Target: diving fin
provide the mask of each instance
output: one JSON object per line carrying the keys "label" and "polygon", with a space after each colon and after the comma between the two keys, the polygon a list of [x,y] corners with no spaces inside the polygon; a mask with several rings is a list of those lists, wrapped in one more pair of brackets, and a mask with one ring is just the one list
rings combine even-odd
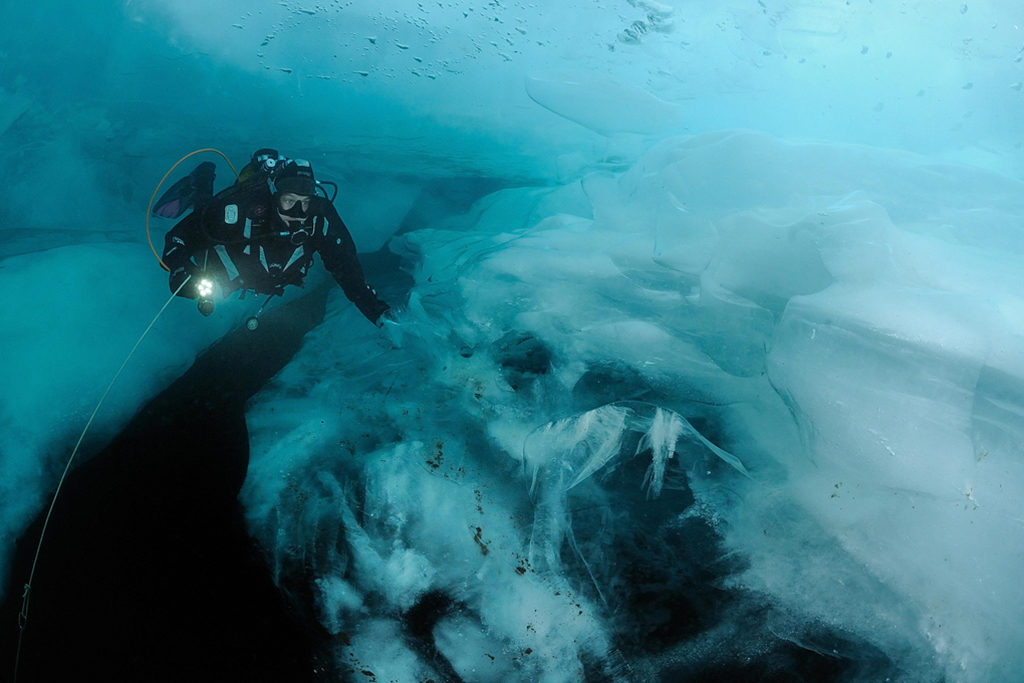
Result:
{"label": "diving fin", "polygon": [[154,205],[153,214],[167,218],[177,218],[193,207],[200,208],[213,197],[213,184],[215,176],[215,163],[207,161],[201,163],[187,176],[179,180],[166,191]]}

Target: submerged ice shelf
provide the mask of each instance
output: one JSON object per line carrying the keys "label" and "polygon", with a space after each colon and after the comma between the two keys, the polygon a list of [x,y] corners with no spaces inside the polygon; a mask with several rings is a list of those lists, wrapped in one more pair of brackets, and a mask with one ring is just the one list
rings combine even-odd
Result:
{"label": "submerged ice shelf", "polygon": [[[314,581],[322,622],[351,640],[337,652],[340,663],[398,677],[438,673],[417,648],[377,650],[381,631],[402,632],[401,616],[425,596],[444,595],[432,642],[464,679],[571,680],[582,675],[695,675],[726,671],[739,656],[753,652],[766,670],[837,677],[885,675],[937,678],[962,668],[1000,679],[1012,665],[1020,590],[1012,572],[1024,552],[1020,523],[1010,511],[1024,473],[1016,455],[1011,387],[1020,387],[1024,360],[1011,344],[1023,331],[1007,313],[1018,309],[1019,270],[1002,265],[1024,252],[1024,242],[1012,230],[989,236],[981,229],[997,215],[1021,211],[1020,185],[965,168],[931,166],[922,159],[851,146],[786,142],[748,132],[666,141],[622,175],[597,174],[564,188],[501,190],[476,202],[469,232],[421,228],[391,242],[416,275],[409,303],[390,337],[346,332],[347,361],[341,364],[331,341],[351,328],[353,312],[339,308],[252,409],[254,464],[244,495],[252,527],[282,579]],[[727,169],[748,166],[750,158],[771,159],[770,182],[737,183]],[[724,635],[754,613],[763,614],[750,641]],[[652,595],[686,595],[655,616],[642,614]],[[682,588],[690,580],[716,599]]]}

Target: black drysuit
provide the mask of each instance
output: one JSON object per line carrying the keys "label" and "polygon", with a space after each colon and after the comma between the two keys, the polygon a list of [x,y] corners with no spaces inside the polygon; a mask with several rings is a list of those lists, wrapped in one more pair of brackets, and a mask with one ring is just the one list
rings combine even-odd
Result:
{"label": "black drysuit", "polygon": [[[229,188],[178,223],[166,236],[163,260],[170,270],[170,282],[172,293],[184,281],[186,274],[216,280],[224,294],[240,289],[252,290],[264,294],[280,294],[285,286],[301,284],[317,252],[346,295],[368,320],[375,323],[389,308],[366,282],[351,235],[331,202],[319,195],[311,198],[306,218],[299,227],[289,227],[277,214],[269,188],[261,184]],[[180,297],[197,298],[191,282],[179,292]]]}

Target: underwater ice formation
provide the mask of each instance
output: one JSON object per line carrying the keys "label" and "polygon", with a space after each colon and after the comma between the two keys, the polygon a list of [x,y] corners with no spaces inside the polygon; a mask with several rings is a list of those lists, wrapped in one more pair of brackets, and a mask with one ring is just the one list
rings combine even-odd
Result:
{"label": "underwater ice formation", "polygon": [[[541,679],[796,675],[818,680],[1012,680],[1021,667],[1022,460],[1021,347],[1022,159],[1020,26],[1013,13],[993,3],[964,6],[733,2],[704,7],[626,0],[558,5],[338,1],[309,4],[134,2],[99,9],[48,0],[4,9],[0,31],[0,277],[6,296],[0,340],[0,571],[7,576],[13,542],[40,508],[99,392],[169,292],[142,236],[141,214],[157,180],[174,160],[197,147],[218,146],[237,162],[267,143],[312,161],[320,176],[340,182],[339,209],[364,252],[375,282],[406,310],[384,333],[365,325],[335,293],[327,320],[249,407],[252,465],[243,495],[248,523],[281,587],[333,635],[338,665],[393,678]],[[253,302],[231,300],[202,322],[189,305],[169,307],[117,385],[85,445],[94,454],[205,348],[246,317]],[[738,458],[747,477],[713,450]]]}

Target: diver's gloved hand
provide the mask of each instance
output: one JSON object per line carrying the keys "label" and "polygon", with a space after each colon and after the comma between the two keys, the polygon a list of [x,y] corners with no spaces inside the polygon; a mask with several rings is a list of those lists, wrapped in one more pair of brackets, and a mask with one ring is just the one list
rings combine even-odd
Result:
{"label": "diver's gloved hand", "polygon": [[181,287],[189,279],[190,274],[185,267],[179,267],[171,271],[169,278],[169,282],[170,292],[191,298],[190,293],[189,286]]}
{"label": "diver's gloved hand", "polygon": [[405,335],[407,331],[400,320],[404,311],[400,309],[388,308],[377,320],[375,324],[381,329],[385,337],[388,341],[392,349],[397,349],[402,348]]}
{"label": "diver's gloved hand", "polygon": [[387,324],[398,325],[397,317],[398,313],[395,309],[388,307],[384,312],[380,314],[375,323],[377,327],[382,328]]}

